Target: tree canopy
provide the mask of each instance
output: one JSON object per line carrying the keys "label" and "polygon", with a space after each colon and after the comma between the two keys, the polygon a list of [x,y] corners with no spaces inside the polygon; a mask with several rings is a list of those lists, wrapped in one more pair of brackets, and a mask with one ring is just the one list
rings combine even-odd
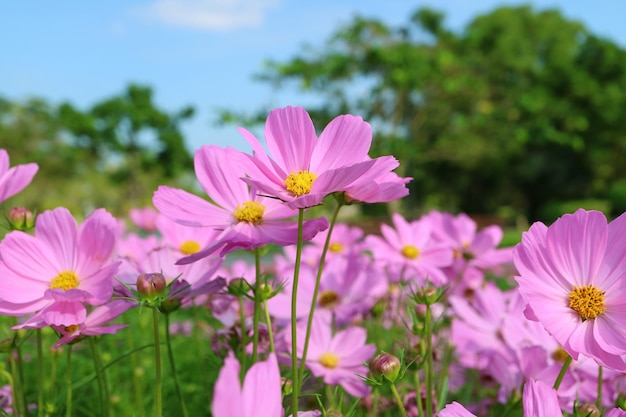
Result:
{"label": "tree canopy", "polygon": [[[532,220],[548,216],[548,208],[556,203],[584,199],[612,199],[615,210],[623,210],[626,168],[620,159],[626,145],[626,87],[626,51],[614,43],[591,33],[579,22],[568,20],[557,10],[535,10],[529,6],[499,8],[474,19],[459,34],[446,28],[444,14],[428,9],[418,9],[403,26],[390,26],[375,18],[356,17],[348,24],[337,29],[322,46],[306,46],[301,53],[285,62],[270,61],[256,78],[280,88],[294,87],[321,97],[320,105],[309,109],[319,127],[340,113],[359,114],[372,123],[375,133],[374,154],[394,154],[401,160],[401,175],[414,177],[407,209],[437,208],[475,213],[522,213]],[[223,120],[233,119],[233,112],[224,111]],[[268,114],[264,108],[258,116]]]}
{"label": "tree canopy", "polygon": [[12,204],[19,203],[31,209],[41,210],[63,205],[79,213],[86,213],[98,207],[105,207],[117,214],[125,214],[129,208],[150,204],[152,194],[158,185],[165,182],[190,185],[192,176],[192,158],[184,143],[179,124],[193,116],[193,107],[186,107],[171,114],[161,109],[154,102],[152,88],[131,84],[122,93],[98,102],[86,110],[78,109],[69,103],[53,105],[40,98],[32,98],[22,102],[14,102],[0,98],[0,146],[8,150],[12,165],[36,161],[41,168],[32,185],[16,197]]}

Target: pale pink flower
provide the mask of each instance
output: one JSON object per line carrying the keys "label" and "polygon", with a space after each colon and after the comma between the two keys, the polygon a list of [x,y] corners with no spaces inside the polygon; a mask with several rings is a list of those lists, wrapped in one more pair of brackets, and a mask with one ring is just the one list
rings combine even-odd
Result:
{"label": "pale pink flower", "polygon": [[604,417],[626,417],[626,411],[625,411],[620,408],[613,408],[606,413]]}
{"label": "pale pink flower", "polygon": [[[79,226],[67,209],[59,208],[43,213],[37,217],[34,236],[18,231],[8,233],[0,244],[0,310],[3,314],[14,315],[22,315],[38,311],[48,324],[69,326],[84,321],[86,313],[83,304],[100,305],[110,300],[113,290],[113,276],[118,269],[119,262],[112,260],[116,239],[115,230],[117,224],[114,218],[103,209],[96,210]],[[38,320],[34,317],[30,320]]]}
{"label": "pale pink flower", "polygon": [[[269,113],[265,126],[265,138],[268,150],[273,159],[268,156],[260,142],[247,130],[239,128],[240,132],[252,147],[254,155],[249,157],[251,163],[247,169],[249,177],[244,180],[257,189],[259,193],[271,196],[286,202],[292,208],[304,208],[319,205],[326,196],[336,192],[348,191],[352,185],[355,198],[367,198],[373,201],[385,201],[386,195],[378,188],[373,191],[361,191],[363,183],[356,182],[363,177],[362,181],[373,181],[383,172],[388,172],[398,166],[397,160],[389,156],[372,159],[368,156],[372,140],[372,134],[370,125],[357,116],[347,115],[338,116],[329,123],[318,138],[309,115],[302,107],[290,107],[275,109]],[[393,197],[401,194],[394,190]],[[392,177],[386,177],[386,183]]]}
{"label": "pale pink flower", "polygon": [[[363,364],[370,360],[376,350],[375,346],[366,344],[366,338],[367,334],[364,328],[353,326],[340,331],[333,336],[330,319],[331,315],[324,312],[316,312],[312,325],[307,357],[306,365],[315,377],[322,377],[325,383],[331,385],[341,385],[346,392],[355,397],[364,397],[370,390],[361,377],[367,375],[369,369]],[[305,340],[304,322],[297,334],[297,355],[301,358]]]}
{"label": "pale pink flower", "polygon": [[394,213],[392,217],[394,227],[385,224],[381,225],[382,237],[371,235],[366,237],[366,246],[372,253],[375,260],[381,264],[399,272],[401,280],[407,281],[415,279],[420,284],[429,281],[437,285],[447,284],[447,278],[442,269],[452,264],[453,253],[450,247],[435,240],[433,234],[433,224],[427,217],[414,221],[409,222],[398,213]]}
{"label": "pale pink flower", "polygon": [[160,233],[162,245],[166,246],[175,252],[179,259],[196,253],[210,244],[217,238],[221,231],[198,227],[192,227],[183,225],[173,221],[163,215],[158,215],[155,221],[157,231]]}
{"label": "pale pink flower", "polygon": [[270,354],[267,360],[254,364],[247,372],[242,386],[240,382],[240,365],[231,351],[219,373],[215,384],[212,403],[213,417],[283,417],[281,381],[277,360],[275,354]]}
{"label": "pale pink flower", "polygon": [[23,164],[10,167],[10,161],[8,153],[5,149],[0,149],[0,204],[7,199],[20,192],[28,185],[29,185],[38,170],[38,165],[34,163]]}
{"label": "pale pink flower", "polygon": [[[296,222],[287,222],[283,220],[294,216],[297,212],[287,207],[278,200],[259,196],[257,190],[249,188],[241,179],[246,174],[240,153],[231,148],[223,149],[216,146],[204,146],[195,152],[195,171],[201,185],[213,203],[185,191],[161,185],[152,198],[154,205],[166,216],[172,220],[183,225],[195,227],[204,227],[221,231],[215,242],[194,254],[182,259],[180,263],[189,263],[218,251],[223,255],[235,249],[253,249],[271,243],[283,246],[297,243],[298,226]],[[328,228],[328,221],[322,217],[304,222],[303,231],[303,240],[308,241],[320,231]]]}
{"label": "pale pink flower", "polygon": [[594,359],[603,366],[620,371],[626,371],[625,355],[626,351],[626,317],[623,313],[626,307],[626,215],[621,216],[609,224],[602,213],[595,211],[585,211],[581,209],[574,214],[564,215],[548,228],[542,223],[535,223],[522,237],[522,241],[514,249],[514,261],[519,273],[519,290],[528,306],[526,312],[527,317],[541,322],[563,348],[576,360],[581,353]]}

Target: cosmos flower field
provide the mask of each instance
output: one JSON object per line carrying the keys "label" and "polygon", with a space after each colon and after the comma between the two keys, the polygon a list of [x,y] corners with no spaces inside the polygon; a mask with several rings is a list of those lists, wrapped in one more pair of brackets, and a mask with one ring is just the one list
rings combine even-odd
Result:
{"label": "cosmos flower field", "polygon": [[116,218],[103,207],[83,216],[58,206],[35,215],[26,208],[11,206],[11,198],[28,186],[39,170],[36,162],[11,167],[8,153],[0,148],[0,205],[10,229],[0,243],[0,313],[2,317],[0,416],[213,416],[217,417],[350,416],[547,416],[626,417],[626,215],[610,220],[601,212],[581,210],[564,214],[552,224],[534,223],[514,247],[502,246],[503,230],[497,224],[480,228],[468,214],[433,211],[425,214],[395,213],[372,232],[341,214],[345,206],[391,202],[407,197],[409,179],[394,173],[399,164],[394,156],[371,158],[372,127],[358,115],[340,115],[317,134],[308,113],[298,106],[271,110],[266,121],[263,142],[243,127],[238,129],[252,149],[251,154],[212,145],[195,150],[194,167],[202,194],[163,185],[154,191],[153,207],[132,209],[127,218]]}

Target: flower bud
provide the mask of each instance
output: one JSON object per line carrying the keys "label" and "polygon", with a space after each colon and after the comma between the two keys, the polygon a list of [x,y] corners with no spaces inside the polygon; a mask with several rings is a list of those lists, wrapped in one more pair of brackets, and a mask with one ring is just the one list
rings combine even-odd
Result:
{"label": "flower bud", "polygon": [[596,405],[590,403],[586,403],[577,408],[575,415],[575,416],[588,417],[599,417],[601,414],[599,410],[596,406]]}
{"label": "flower bud", "polygon": [[383,352],[375,357],[369,364],[369,368],[376,380],[381,382],[385,379],[393,383],[397,380],[400,374],[401,366],[401,362],[396,356]]}
{"label": "flower bud", "polygon": [[164,297],[166,292],[167,284],[165,277],[160,273],[147,273],[139,275],[136,285],[139,296],[142,301],[154,302],[159,298]]}
{"label": "flower bud", "polygon": [[167,298],[160,303],[159,307],[159,311],[165,314],[169,314],[179,309],[182,303],[180,299],[174,298]]}
{"label": "flower bud", "polygon": [[250,284],[243,278],[235,278],[231,280],[227,287],[227,292],[232,295],[239,296],[247,294],[250,289]]}
{"label": "flower bud", "polygon": [[34,216],[32,212],[23,207],[13,207],[9,212],[7,216],[11,229],[16,230],[26,231],[31,230],[34,226]]}

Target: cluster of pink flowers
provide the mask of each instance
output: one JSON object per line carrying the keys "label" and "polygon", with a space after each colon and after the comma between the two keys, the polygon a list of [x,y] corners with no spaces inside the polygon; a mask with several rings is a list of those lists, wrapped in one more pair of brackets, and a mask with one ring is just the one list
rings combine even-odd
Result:
{"label": "cluster of pink flowers", "polygon": [[[83,337],[115,333],[125,325],[110,322],[142,301],[135,298],[138,278],[159,275],[168,291],[156,294],[159,311],[168,314],[181,307],[206,307],[222,326],[211,333],[213,349],[224,358],[211,401],[215,417],[254,416],[283,417],[286,383],[280,372],[292,363],[291,376],[298,381],[294,363],[309,371],[306,393],[317,392],[324,386],[339,387],[348,395],[370,401],[373,385],[399,382],[413,362],[400,365],[405,369],[379,370],[388,380],[372,378],[372,364],[396,367],[396,361],[369,362],[379,350],[368,333],[368,320],[377,320],[382,328],[405,331],[399,344],[409,350],[421,345],[421,361],[436,360],[452,349],[456,358],[448,368],[435,363],[438,372],[449,372],[449,388],[452,393],[466,384],[468,371],[474,373],[498,394],[470,403],[429,404],[443,417],[484,415],[494,404],[520,399],[526,416],[559,416],[576,411],[579,404],[602,406],[610,417],[626,416],[615,404],[623,393],[626,355],[626,214],[609,223],[601,212],[580,210],[562,217],[553,224],[534,223],[515,248],[501,248],[503,229],[494,225],[480,229],[468,215],[433,212],[409,218],[395,212],[377,234],[367,235],[359,227],[321,217],[304,219],[304,212],[334,196],[340,204],[388,202],[407,196],[409,178],[402,178],[392,171],[399,165],[395,157],[370,158],[371,126],[355,115],[337,116],[318,136],[308,113],[298,106],[272,110],[265,125],[265,148],[248,130],[240,129],[253,154],[206,145],[195,152],[195,174],[207,198],[165,185],[154,192],[153,208],[135,209],[129,215],[139,232],[133,232],[102,208],[88,215],[80,224],[64,207],[46,211],[37,217],[33,234],[23,230],[9,232],[0,243],[0,313],[20,317],[17,329],[51,327],[59,334],[58,345],[76,342]],[[27,187],[38,169],[34,163],[9,168],[8,154],[0,149],[0,203]],[[239,250],[254,251],[274,244],[284,249],[252,264],[241,258],[225,263],[225,256]],[[424,393],[415,391],[411,381],[409,394],[395,400],[410,415],[419,415]],[[431,319],[438,324],[430,352],[424,353],[430,337]],[[297,414],[320,415],[320,409]],[[259,312],[267,313],[259,324]],[[253,356],[252,364],[241,358]]]}

